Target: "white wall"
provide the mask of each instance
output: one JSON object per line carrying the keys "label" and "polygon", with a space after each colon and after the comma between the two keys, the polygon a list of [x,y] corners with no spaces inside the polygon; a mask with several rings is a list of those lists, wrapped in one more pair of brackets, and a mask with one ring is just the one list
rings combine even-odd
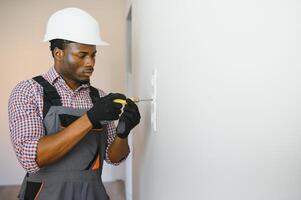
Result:
{"label": "white wall", "polygon": [[301,200],[301,145],[300,104],[301,96],[300,91],[301,15],[301,5],[299,1],[285,0],[272,1],[268,0],[241,1],[237,0],[209,0],[205,1],[153,0],[133,1],[132,19],[133,25],[133,71],[135,91],[140,97],[148,97],[151,91],[150,79],[153,68],[158,68],[158,133],[152,133],[150,129],[150,105],[140,104],[143,121],[134,133],[134,200],[194,199],[211,200],[285,200]]}
{"label": "white wall", "polygon": [[[14,86],[22,80],[30,78],[39,74],[47,72],[52,65],[52,58],[47,43],[42,43],[46,25],[49,16],[54,12],[65,7],[78,7],[87,11],[95,17],[101,26],[101,34],[103,39],[111,44],[109,47],[98,48],[95,70],[92,80],[93,85],[103,89],[107,92],[125,92],[125,26],[124,22],[125,2],[122,0],[88,0],[84,1],[76,0],[63,0],[41,1],[29,0],[25,1],[9,0],[1,0],[0,3],[0,43],[1,76],[0,85],[1,92],[0,115],[0,145],[1,149],[0,154],[0,185],[7,184],[20,184],[25,172],[20,166],[14,154],[10,140],[9,135],[7,111],[7,104],[9,95]],[[103,180],[108,181],[116,179],[124,179],[124,166],[114,167],[108,167],[106,164],[103,174]]]}

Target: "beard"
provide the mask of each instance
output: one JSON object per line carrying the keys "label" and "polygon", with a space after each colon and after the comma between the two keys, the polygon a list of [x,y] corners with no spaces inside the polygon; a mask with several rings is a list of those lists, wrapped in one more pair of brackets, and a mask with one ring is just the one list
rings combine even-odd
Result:
{"label": "beard", "polygon": [[86,79],[88,80],[79,80],[79,82],[81,85],[84,84],[90,84],[90,79]]}

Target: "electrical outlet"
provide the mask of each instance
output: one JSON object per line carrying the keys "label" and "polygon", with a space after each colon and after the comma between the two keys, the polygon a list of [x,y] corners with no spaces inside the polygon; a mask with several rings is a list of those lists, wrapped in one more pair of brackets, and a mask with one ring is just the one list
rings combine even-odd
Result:
{"label": "electrical outlet", "polygon": [[153,131],[156,132],[157,130],[157,71],[156,67],[153,71],[152,76],[151,83],[152,81],[152,96],[153,102],[152,100],[151,117],[151,122]]}

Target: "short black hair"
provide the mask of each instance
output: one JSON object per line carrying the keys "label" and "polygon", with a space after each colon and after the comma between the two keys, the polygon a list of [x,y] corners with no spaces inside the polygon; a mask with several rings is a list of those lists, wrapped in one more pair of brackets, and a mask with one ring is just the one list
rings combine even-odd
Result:
{"label": "short black hair", "polygon": [[61,39],[52,39],[54,40],[50,40],[50,50],[52,54],[53,58],[54,57],[54,53],[53,52],[55,48],[60,48],[58,49],[64,50],[67,44],[72,43],[74,42],[72,41]]}

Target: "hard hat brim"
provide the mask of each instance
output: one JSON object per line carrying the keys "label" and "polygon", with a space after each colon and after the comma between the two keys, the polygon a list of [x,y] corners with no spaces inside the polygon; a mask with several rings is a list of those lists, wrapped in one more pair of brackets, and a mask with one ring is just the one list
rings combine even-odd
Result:
{"label": "hard hat brim", "polygon": [[97,42],[93,41],[94,42],[88,41],[79,41],[74,39],[54,37],[53,38],[49,39],[51,38],[45,38],[44,37],[43,42],[50,42],[51,40],[58,39],[73,41],[73,42],[77,43],[90,45],[103,46],[109,46],[110,44],[102,40],[96,41]]}

